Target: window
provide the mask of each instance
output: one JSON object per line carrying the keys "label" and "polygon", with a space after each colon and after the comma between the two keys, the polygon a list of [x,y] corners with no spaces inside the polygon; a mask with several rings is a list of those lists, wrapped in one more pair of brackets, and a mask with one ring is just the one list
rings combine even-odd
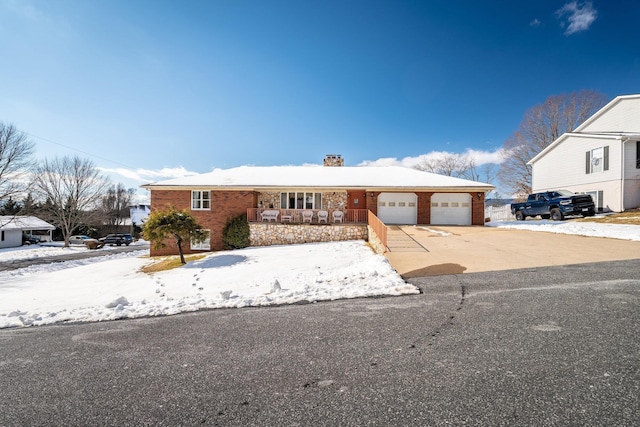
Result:
{"label": "window", "polygon": [[192,191],[192,210],[210,210],[210,191]]}
{"label": "window", "polygon": [[416,207],[416,203],[414,202],[409,202],[408,205],[410,207]]}
{"label": "window", "polygon": [[190,246],[192,250],[210,250],[210,230],[204,230],[207,234],[206,240],[202,242],[197,243],[193,241],[192,240]]}
{"label": "window", "polygon": [[406,203],[404,202],[398,202],[398,207],[405,207],[406,205]]}
{"label": "window", "polygon": [[442,207],[444,208],[449,207],[449,203],[447,202],[442,202],[441,204],[441,208]]}
{"label": "window", "polygon": [[640,169],[640,141],[637,141],[636,144],[636,169]]}
{"label": "window", "polygon": [[432,207],[438,207],[438,202],[432,202]]}
{"label": "window", "polygon": [[457,202],[452,202],[451,205],[451,207],[455,208],[459,207],[459,203]]}
{"label": "window", "polygon": [[603,147],[599,147],[586,152],[586,161],[585,172],[588,174],[593,173],[597,173],[609,170],[609,146],[605,146]]}
{"label": "window", "polygon": [[379,206],[383,207],[386,206],[386,202],[382,201],[379,201],[378,203],[378,207]]}
{"label": "window", "polygon": [[389,207],[395,207],[396,205],[396,203],[395,202],[391,202],[391,200],[388,204]]}
{"label": "window", "polygon": [[4,241],[5,239],[5,232],[3,229],[0,234],[1,234],[0,239],[0,241]]}
{"label": "window", "polygon": [[306,192],[283,192],[281,195],[280,209],[321,209],[322,205],[322,193]]}

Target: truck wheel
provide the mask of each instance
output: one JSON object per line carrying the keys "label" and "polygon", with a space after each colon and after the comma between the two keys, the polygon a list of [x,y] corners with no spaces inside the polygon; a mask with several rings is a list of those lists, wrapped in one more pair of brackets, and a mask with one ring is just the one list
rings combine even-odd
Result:
{"label": "truck wheel", "polygon": [[564,217],[563,216],[562,212],[558,208],[554,208],[550,210],[551,218],[554,221],[562,221]]}
{"label": "truck wheel", "polygon": [[522,211],[518,211],[515,213],[515,217],[517,221],[521,221],[525,220],[525,216]]}

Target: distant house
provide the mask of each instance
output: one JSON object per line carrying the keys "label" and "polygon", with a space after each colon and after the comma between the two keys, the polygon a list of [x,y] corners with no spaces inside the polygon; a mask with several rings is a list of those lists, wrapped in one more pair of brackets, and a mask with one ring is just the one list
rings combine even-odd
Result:
{"label": "distant house", "polygon": [[[283,166],[261,167],[245,166],[226,170],[218,169],[208,173],[144,185],[151,193],[151,210],[162,209],[170,205],[176,208],[189,210],[210,233],[210,241],[203,245],[192,245],[191,250],[218,250],[223,248],[222,231],[228,220],[242,214],[246,214],[252,226],[252,243],[272,230],[264,227],[277,227],[285,241],[314,241],[337,239],[331,232],[339,233],[340,227],[366,227],[368,211],[387,224],[429,224],[484,225],[484,195],[495,188],[489,184],[430,173],[403,167],[344,167],[341,155],[326,155],[323,166]],[[171,249],[161,251],[151,248],[152,256],[168,253]],[[279,242],[278,238],[265,238],[271,242]],[[333,227],[319,228],[330,223]],[[351,231],[347,230],[344,235],[348,236]],[[319,229],[323,235],[317,235]]]}
{"label": "distant house", "polygon": [[37,238],[41,241],[51,241],[51,231],[55,229],[54,226],[36,217],[30,216],[0,216],[0,248],[17,247],[23,245],[23,235]]}
{"label": "distant house", "polygon": [[599,211],[614,211],[619,212],[640,206],[640,95],[618,96],[573,131],[564,134],[533,158],[529,163],[532,167],[532,191],[537,192],[559,189],[564,189],[591,195]]}
{"label": "distant house", "polygon": [[147,204],[139,204],[137,205],[132,205],[129,207],[130,213],[130,217],[131,225],[135,224],[136,226],[141,227],[149,216],[151,210],[151,206]]}

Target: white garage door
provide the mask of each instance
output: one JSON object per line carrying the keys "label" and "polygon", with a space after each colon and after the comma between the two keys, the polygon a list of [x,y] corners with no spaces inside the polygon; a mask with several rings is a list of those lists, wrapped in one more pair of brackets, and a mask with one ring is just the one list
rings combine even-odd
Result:
{"label": "white garage door", "polygon": [[436,193],[431,198],[431,224],[452,225],[471,225],[471,195],[467,193]]}
{"label": "white garage door", "polygon": [[386,224],[417,224],[417,195],[413,193],[381,193],[378,197],[378,203],[377,216]]}

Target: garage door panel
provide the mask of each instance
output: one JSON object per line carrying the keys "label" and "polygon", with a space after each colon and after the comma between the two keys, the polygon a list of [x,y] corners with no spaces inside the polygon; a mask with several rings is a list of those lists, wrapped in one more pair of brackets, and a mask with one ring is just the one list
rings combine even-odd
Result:
{"label": "garage door panel", "polygon": [[471,195],[467,193],[435,193],[431,199],[431,224],[452,225],[471,225]]}
{"label": "garage door panel", "polygon": [[413,193],[381,193],[378,197],[378,203],[377,216],[386,224],[417,224],[417,195]]}

